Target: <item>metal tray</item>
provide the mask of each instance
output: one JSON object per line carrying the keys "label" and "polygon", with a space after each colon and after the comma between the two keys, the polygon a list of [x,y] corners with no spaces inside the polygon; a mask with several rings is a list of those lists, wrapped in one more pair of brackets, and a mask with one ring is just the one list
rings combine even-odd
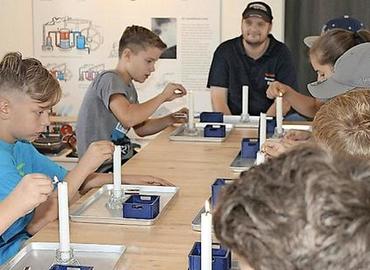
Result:
{"label": "metal tray", "polygon": [[[24,270],[29,265],[31,270],[48,270],[55,262],[56,251],[59,247],[59,243],[51,242],[33,242],[28,244],[20,250],[16,256],[2,266],[0,266],[0,270]],[[74,255],[80,264],[86,266],[94,266],[94,270],[104,270],[113,269],[126,248],[122,245],[109,245],[87,244],[77,244],[71,243],[71,246],[74,252]]]}
{"label": "metal tray", "polygon": [[205,208],[203,206],[195,217],[192,222],[192,230],[201,232],[201,214],[205,212]]}
{"label": "metal tray", "polygon": [[[186,125],[182,125],[173,131],[169,137],[170,140],[175,141],[181,141],[202,142],[221,142],[225,141],[233,127],[233,125],[231,124],[217,123],[195,123],[195,127],[196,127],[198,131],[198,135],[192,136],[184,134],[184,131],[186,127]],[[204,132],[204,127],[208,124],[212,124],[225,125],[226,131],[225,137],[205,137],[203,136]]]}
{"label": "metal tray", "polygon": [[234,171],[239,172],[247,170],[255,164],[255,159],[251,158],[246,159],[241,157],[241,150],[236,157],[234,159],[230,165],[230,168]]}
{"label": "metal tray", "polygon": [[121,185],[125,192],[124,199],[128,199],[131,194],[150,195],[156,195],[160,196],[160,208],[159,213],[154,219],[144,219],[122,218],[122,209],[113,210],[108,208],[106,204],[109,198],[109,194],[113,189],[113,184],[109,184],[103,186],[95,193],[80,205],[71,209],[70,214],[71,221],[79,222],[92,223],[126,224],[133,225],[152,225],[160,216],[164,211],[168,204],[176,195],[179,189],[178,187],[168,186],[152,186],[130,185]]}
{"label": "metal tray", "polygon": [[249,116],[249,121],[245,122],[241,121],[241,116],[239,115],[224,115],[224,123],[228,124],[232,124],[234,127],[239,128],[258,128],[259,124],[259,116]]}

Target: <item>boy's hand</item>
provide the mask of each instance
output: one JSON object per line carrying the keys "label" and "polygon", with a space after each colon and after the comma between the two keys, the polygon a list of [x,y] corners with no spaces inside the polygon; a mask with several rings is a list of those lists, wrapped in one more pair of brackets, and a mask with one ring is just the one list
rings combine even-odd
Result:
{"label": "boy's hand", "polygon": [[165,88],[162,93],[165,99],[165,101],[171,101],[177,98],[179,98],[183,96],[187,93],[185,88],[180,84],[173,83],[169,83]]}
{"label": "boy's hand", "polygon": [[172,119],[173,123],[187,123],[188,119],[188,108],[185,108],[185,107],[171,114],[170,115]]}
{"label": "boy's hand", "polygon": [[277,81],[275,81],[270,83],[268,88],[266,91],[266,96],[270,99],[274,99],[279,96],[282,96],[289,91],[289,86]]}
{"label": "boy's hand", "polygon": [[122,176],[124,180],[124,184],[147,185],[164,186],[175,186],[172,183],[164,179],[156,177],[149,175],[135,175],[134,177],[130,177]]}
{"label": "boy's hand", "polygon": [[262,152],[266,154],[269,157],[276,157],[283,153],[287,151],[289,147],[282,141],[280,140],[266,140],[264,144],[262,146]]}
{"label": "boy's hand", "polygon": [[16,187],[10,196],[13,196],[14,200],[23,208],[21,210],[24,214],[32,210],[38,206],[38,205],[47,200],[48,196],[53,192],[53,185],[51,179],[47,176],[43,174],[36,173],[32,174],[29,174],[23,177],[19,184]]}
{"label": "boy's hand", "polygon": [[82,157],[79,162],[79,165],[83,166],[85,168],[90,172],[92,173],[93,172],[105,161],[112,158],[114,150],[114,145],[112,142],[108,141],[97,141],[90,144],[86,152]]}
{"label": "boy's hand", "polygon": [[284,135],[284,139],[295,141],[305,141],[311,138],[311,133],[310,131],[302,130],[287,130]]}

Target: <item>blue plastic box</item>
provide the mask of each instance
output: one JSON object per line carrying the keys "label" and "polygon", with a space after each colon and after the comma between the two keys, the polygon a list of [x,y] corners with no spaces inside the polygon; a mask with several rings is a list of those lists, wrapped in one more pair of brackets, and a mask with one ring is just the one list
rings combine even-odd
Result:
{"label": "blue plastic box", "polygon": [[160,203],[160,196],[152,195],[131,195],[123,204],[123,217],[125,218],[148,219],[152,219],[156,217],[159,213]]}
{"label": "blue plastic box", "polygon": [[206,125],[204,129],[204,137],[225,137],[226,133],[226,129],[225,125],[216,125],[208,124],[210,125]]}
{"label": "blue plastic box", "polygon": [[[212,251],[212,257],[213,261],[212,264],[212,269],[215,270],[227,270],[231,269],[231,254],[229,250],[222,247],[218,244],[213,244]],[[191,251],[188,257],[189,266],[189,270],[201,270],[201,243],[199,242],[195,242]]]}
{"label": "blue plastic box", "polygon": [[256,158],[258,150],[259,150],[259,140],[257,139],[242,138],[241,153],[241,157],[244,158]]}
{"label": "blue plastic box", "polygon": [[204,112],[200,113],[200,122],[204,122],[219,123],[223,123],[223,113],[221,112]]}
{"label": "blue plastic box", "polygon": [[213,183],[211,188],[212,190],[211,202],[212,208],[214,208],[218,200],[218,199],[220,192],[222,189],[227,183],[227,181],[230,181],[230,179],[217,178],[215,182]]}
{"label": "blue plastic box", "polygon": [[80,270],[92,270],[95,268],[91,266],[80,266],[70,265],[66,265],[54,264],[49,270]]}
{"label": "blue plastic box", "polygon": [[272,137],[275,131],[276,123],[276,118],[274,118],[266,120],[267,133],[267,137]]}

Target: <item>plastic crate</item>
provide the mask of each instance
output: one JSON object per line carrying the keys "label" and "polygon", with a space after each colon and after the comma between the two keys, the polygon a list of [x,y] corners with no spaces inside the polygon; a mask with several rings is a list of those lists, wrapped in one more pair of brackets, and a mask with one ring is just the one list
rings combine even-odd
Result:
{"label": "plastic crate", "polygon": [[225,125],[214,125],[208,124],[210,125],[206,125],[204,129],[204,137],[225,137],[226,133],[226,130]]}
{"label": "plastic crate", "polygon": [[219,123],[223,123],[223,113],[221,112],[204,112],[200,113],[200,122],[204,122]]}
{"label": "plastic crate", "polygon": [[243,138],[241,146],[241,157],[244,158],[256,158],[257,153],[259,149],[259,141],[260,140],[256,139]]}
{"label": "plastic crate", "polygon": [[[231,254],[229,250],[222,247],[218,244],[213,244],[212,249],[212,269],[215,270],[227,270],[231,269]],[[189,270],[201,270],[201,243],[199,242],[195,242],[188,257],[189,266]]]}

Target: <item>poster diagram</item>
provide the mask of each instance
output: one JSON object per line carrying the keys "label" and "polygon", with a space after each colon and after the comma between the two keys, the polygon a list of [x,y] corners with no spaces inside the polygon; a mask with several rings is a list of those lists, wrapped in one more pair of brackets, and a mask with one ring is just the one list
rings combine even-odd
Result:
{"label": "poster diagram", "polygon": [[85,64],[79,68],[79,81],[93,81],[97,76],[100,72],[104,71],[105,65],[103,64],[93,65],[95,64]]}
{"label": "poster diagram", "polygon": [[54,17],[49,21],[43,24],[43,42],[41,47],[43,51],[53,51],[57,49],[64,51],[69,51],[73,49],[84,51],[89,54],[93,51],[97,50],[103,42],[103,35],[98,31],[98,27],[92,24],[91,20],[73,18],[67,16],[65,17]]}
{"label": "poster diagram", "polygon": [[[143,1],[133,1],[111,0],[108,5],[105,1],[97,0],[32,0],[32,10],[33,14],[34,56],[40,60],[44,65],[49,63],[49,69],[59,81],[64,95],[54,109],[57,114],[71,116],[77,116],[84,96],[90,84],[104,70],[116,69],[119,61],[118,52],[120,38],[127,27],[133,25],[143,26],[157,34],[166,44],[167,48],[155,63],[155,70],[144,83],[133,81],[138,94],[139,101],[144,102],[161,93],[169,82],[182,84],[186,89],[194,92],[195,112],[211,110],[210,95],[206,87],[208,72],[214,50],[219,45],[221,33],[220,25],[221,5],[221,0],[161,0],[162,5],[153,5],[148,9],[149,0]],[[161,116],[186,106],[186,97],[170,102],[165,102],[159,107],[154,116]]]}
{"label": "poster diagram", "polygon": [[65,63],[58,64],[52,63],[53,64],[48,64],[45,66],[54,76],[58,81],[67,81],[71,80],[72,76],[72,72],[68,69],[67,68],[67,64]]}

